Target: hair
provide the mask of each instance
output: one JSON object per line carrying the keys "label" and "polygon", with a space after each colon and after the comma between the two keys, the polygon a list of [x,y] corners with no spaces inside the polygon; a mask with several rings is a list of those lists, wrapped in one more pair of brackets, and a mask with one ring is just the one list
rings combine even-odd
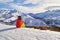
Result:
{"label": "hair", "polygon": [[21,18],[21,16],[17,16],[20,18]]}

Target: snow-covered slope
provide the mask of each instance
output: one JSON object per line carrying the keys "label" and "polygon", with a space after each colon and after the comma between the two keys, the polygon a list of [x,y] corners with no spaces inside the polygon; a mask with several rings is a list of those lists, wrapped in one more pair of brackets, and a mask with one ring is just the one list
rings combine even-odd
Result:
{"label": "snow-covered slope", "polygon": [[22,17],[22,19],[26,22],[26,26],[48,26],[46,23],[41,20],[37,19],[36,19],[32,17],[28,14],[23,14]]}
{"label": "snow-covered slope", "polygon": [[30,13],[29,15],[35,18],[36,19],[38,19],[44,21],[47,25],[52,26],[59,26],[60,25],[59,20],[60,22],[60,10],[48,10],[48,11],[40,13],[34,14]]}
{"label": "snow-covered slope", "polygon": [[[0,18],[2,18],[1,20],[3,20],[4,22],[7,22],[8,21],[9,22],[9,21],[12,21],[16,19],[17,15],[19,15],[19,13],[17,12],[17,10],[0,10]],[[3,19],[4,18],[4,19]]]}
{"label": "snow-covered slope", "polygon": [[0,40],[60,40],[60,32],[55,32],[47,30],[41,30],[30,28],[25,28],[21,29],[19,28],[15,28],[15,26],[9,26],[0,24]]}

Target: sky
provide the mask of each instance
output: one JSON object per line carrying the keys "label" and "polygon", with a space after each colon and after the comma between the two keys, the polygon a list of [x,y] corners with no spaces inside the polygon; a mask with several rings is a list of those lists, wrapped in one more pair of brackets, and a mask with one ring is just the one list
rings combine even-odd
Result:
{"label": "sky", "polygon": [[0,9],[15,9],[22,12],[27,13],[38,13],[42,11],[45,11],[45,8],[49,6],[60,6],[60,0],[0,0]]}

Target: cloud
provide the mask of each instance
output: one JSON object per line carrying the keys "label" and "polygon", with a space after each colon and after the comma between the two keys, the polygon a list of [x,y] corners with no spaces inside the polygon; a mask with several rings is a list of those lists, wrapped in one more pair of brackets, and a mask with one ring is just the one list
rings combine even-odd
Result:
{"label": "cloud", "polygon": [[36,13],[40,12],[44,10],[44,8],[39,6],[33,8],[32,6],[32,8],[23,6],[19,6],[15,4],[10,4],[13,8],[19,11],[26,13]]}
{"label": "cloud", "polygon": [[27,0],[23,3],[26,4],[30,4],[28,3],[37,4],[43,0]]}
{"label": "cloud", "polygon": [[37,4],[38,2],[38,5],[33,7],[31,7],[19,6],[15,4],[10,4],[10,6],[11,6],[15,9],[22,12],[27,13],[37,13],[46,11],[46,9],[45,8],[49,6],[60,6],[60,0],[41,0],[43,1],[35,0],[27,0],[23,3],[25,4],[34,3],[32,4]]}
{"label": "cloud", "polygon": [[13,0],[0,0],[0,4],[1,3],[13,2]]}
{"label": "cloud", "polygon": [[47,4],[49,3],[56,4],[60,4],[60,0],[47,0],[43,1]]}

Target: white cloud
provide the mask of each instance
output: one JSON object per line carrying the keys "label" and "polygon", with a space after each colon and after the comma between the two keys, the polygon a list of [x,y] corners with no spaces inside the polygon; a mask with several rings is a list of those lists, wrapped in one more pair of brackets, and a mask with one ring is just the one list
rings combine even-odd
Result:
{"label": "white cloud", "polygon": [[0,0],[0,4],[1,3],[13,2],[13,0]]}
{"label": "white cloud", "polygon": [[27,0],[23,3],[25,4],[32,3],[33,4],[37,4],[42,1],[44,0]]}
{"label": "white cloud", "polygon": [[38,2],[39,5],[44,4],[55,4],[53,5],[58,4],[60,4],[60,0],[27,0],[23,3],[25,4],[32,3],[33,4],[37,4]]}
{"label": "white cloud", "polygon": [[44,2],[48,4],[49,3],[56,4],[60,4],[60,0],[45,0]]}
{"label": "white cloud", "polygon": [[33,8],[21,6],[19,6],[15,4],[10,4],[11,6],[19,11],[26,13],[37,13],[43,11],[45,9],[43,7],[39,7],[39,6]]}
{"label": "white cloud", "polygon": [[60,0],[45,0],[41,1],[37,0],[28,0],[30,1],[27,0],[23,3],[27,4],[28,3],[33,3],[34,4],[39,3],[38,6],[33,7],[29,8],[31,7],[19,6],[14,4],[10,4],[11,6],[19,11],[27,13],[37,13],[46,11],[45,8],[49,6],[60,6]]}

